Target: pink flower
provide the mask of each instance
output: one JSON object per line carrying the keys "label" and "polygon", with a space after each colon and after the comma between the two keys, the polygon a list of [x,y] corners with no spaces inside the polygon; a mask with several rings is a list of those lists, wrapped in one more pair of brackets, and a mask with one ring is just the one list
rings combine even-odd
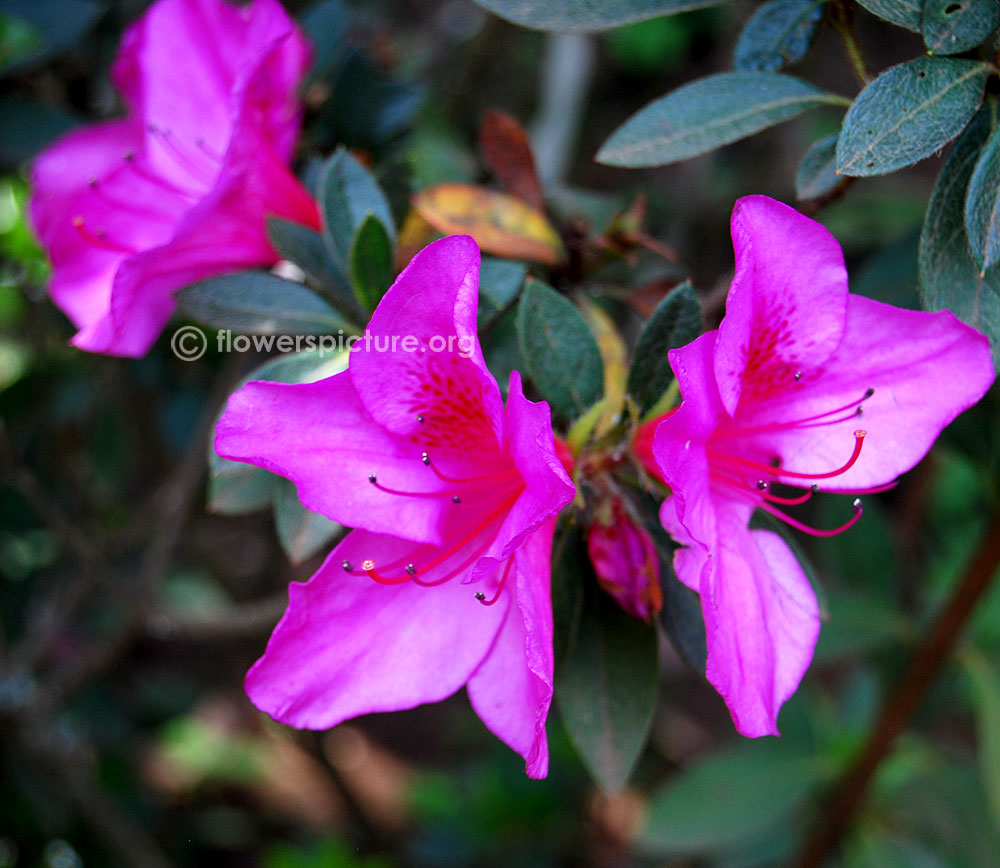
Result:
{"label": "pink flower", "polygon": [[903,310],[849,294],[841,249],[826,229],[776,201],[757,196],[739,200],[731,220],[737,266],[721,326],[669,355],[684,401],[656,430],[653,452],[672,495],[661,506],[662,524],[682,546],[674,555],[679,580],[700,593],[708,643],[707,677],[725,699],[738,730],[749,737],[775,733],[779,707],[794,692],[811,659],[820,624],[815,596],[796,558],[778,534],[747,528],[752,511],[759,508],[803,531],[829,536],[850,527],[861,515],[860,500],[851,519],[841,528],[817,532],[787,514],[819,489],[855,495],[882,490],[922,458],[944,426],[981,397],[995,379],[987,340],[947,312],[933,314]]}
{"label": "pink flower", "polygon": [[317,205],[287,168],[297,141],[302,116],[295,91],[308,65],[310,51],[304,38],[276,0],[255,0],[251,6],[236,7],[220,0],[159,0],[125,34],[111,74],[130,111],[126,119],[95,124],[67,135],[44,152],[33,165],[31,219],[53,265],[51,297],[79,329],[71,343],[88,351],[128,356],[144,356],[175,309],[173,291],[214,274],[276,262],[277,258],[266,237],[266,217],[275,215],[318,227]]}
{"label": "pink flower", "polygon": [[486,367],[475,335],[479,253],[471,237],[457,236],[437,241],[415,257],[377,307],[365,338],[354,345],[347,372],[309,385],[252,382],[232,396],[217,429],[216,449],[222,456],[255,464],[293,479],[307,508],[354,527],[307,584],[292,584],[288,609],[275,630],[264,655],[248,673],[245,689],[253,703],[279,720],[299,728],[325,729],[361,713],[402,709],[446,698],[465,684],[473,706],[488,728],[525,758],[529,776],[544,777],[549,762],[544,724],[551,700],[553,659],[549,564],[555,517],[575,491],[556,455],[548,405],[525,400],[518,373],[512,374],[506,410],[495,380]]}
{"label": "pink flower", "polygon": [[647,621],[662,608],[659,559],[653,542],[646,530],[629,516],[623,503],[618,497],[611,495],[599,503],[594,520],[587,529],[587,546],[589,557],[601,587],[629,614]]}

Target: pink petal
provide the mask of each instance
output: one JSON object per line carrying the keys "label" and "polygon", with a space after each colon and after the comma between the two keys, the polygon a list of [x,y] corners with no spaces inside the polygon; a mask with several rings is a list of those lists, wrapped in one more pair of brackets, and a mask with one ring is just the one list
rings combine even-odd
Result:
{"label": "pink petal", "polygon": [[748,427],[804,418],[859,402],[869,387],[876,391],[863,404],[863,415],[828,425],[772,429],[746,440],[758,449],[782,456],[784,465],[799,472],[825,472],[842,466],[854,450],[853,431],[861,429],[867,432],[859,459],[848,471],[830,480],[817,480],[822,488],[834,490],[864,488],[888,483],[918,463],[944,427],[983,395],[995,378],[986,337],[957,320],[950,312],[928,313],[904,310],[852,295],[843,342],[815,375],[808,371],[799,383],[792,381],[770,395],[768,400],[740,415],[739,425]]}
{"label": "pink petal", "polygon": [[351,376],[366,408],[379,423],[394,432],[442,448],[468,452],[483,449],[493,453],[501,446],[503,407],[496,381],[485,365],[476,333],[479,249],[469,236],[454,236],[434,242],[414,257],[382,299],[371,320],[364,339],[354,345],[350,365]]}
{"label": "pink petal", "polygon": [[528,777],[545,778],[548,768],[548,749],[545,724],[553,693],[553,627],[550,594],[550,566],[554,519],[550,521],[529,537],[515,555],[515,582],[503,592],[516,596],[516,604],[510,605],[504,624],[486,658],[470,677],[468,684],[469,697],[476,712],[492,732],[525,758]]}
{"label": "pink petal", "polygon": [[738,730],[748,737],[777,734],[777,716],[782,704],[793,694],[810,663],[820,626],[817,602],[809,582],[791,551],[778,535],[765,531],[747,531],[744,516],[723,516],[713,562],[704,575],[701,592],[708,648],[706,675],[725,700]]}
{"label": "pink petal", "polygon": [[305,506],[338,522],[376,532],[402,534],[413,540],[441,543],[443,530],[456,508],[449,498],[414,498],[384,493],[367,481],[372,472],[380,483],[397,490],[417,492],[449,491],[451,487],[421,463],[421,447],[386,431],[372,419],[362,404],[347,372],[311,384],[250,383],[231,396],[217,427],[214,449],[225,458],[251,463],[292,479]]}
{"label": "pink petal", "polygon": [[843,332],[848,285],[841,247],[824,227],[787,206],[763,196],[752,196],[739,200],[732,215],[732,234],[736,258],[736,272],[728,295],[726,315],[721,325],[715,367],[720,396],[728,412],[733,414],[742,395],[767,389],[774,376],[787,372],[790,377],[801,366],[821,364],[834,350]]}
{"label": "pink petal", "polygon": [[265,654],[246,675],[246,691],[252,702],[278,720],[298,728],[325,729],[351,717],[372,712],[398,710],[444,699],[463,685],[489,652],[509,608],[502,599],[494,606],[481,606],[467,586],[454,581],[429,589],[410,582],[384,586],[364,576],[346,574],[340,563],[346,559],[358,564],[364,557],[403,558],[413,543],[356,530],[347,536],[307,584],[291,584],[289,606],[270,639]]}

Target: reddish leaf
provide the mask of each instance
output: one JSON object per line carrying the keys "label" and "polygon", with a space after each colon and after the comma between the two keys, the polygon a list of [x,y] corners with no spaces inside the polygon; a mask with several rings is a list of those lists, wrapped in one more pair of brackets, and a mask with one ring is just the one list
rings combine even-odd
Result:
{"label": "reddish leaf", "polygon": [[520,123],[513,116],[488,108],[483,115],[479,130],[479,146],[482,157],[503,187],[537,210],[544,210],[543,195],[536,171],[528,137]]}

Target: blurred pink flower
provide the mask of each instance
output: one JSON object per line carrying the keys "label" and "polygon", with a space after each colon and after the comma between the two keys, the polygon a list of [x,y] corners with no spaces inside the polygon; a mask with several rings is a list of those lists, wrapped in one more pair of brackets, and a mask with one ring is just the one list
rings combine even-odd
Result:
{"label": "blurred pink flower", "polygon": [[127,356],[144,356],[175,309],[174,290],[218,273],[274,263],[278,259],[266,236],[266,217],[273,214],[318,228],[317,206],[287,167],[295,148],[302,118],[296,90],[309,62],[310,48],[277,0],[257,0],[242,8],[219,0],[159,0],[125,33],[111,75],[130,112],[126,119],[95,124],[68,134],[43,153],[32,167],[31,220],[53,263],[51,297],[79,329],[71,343],[88,351]]}
{"label": "blurred pink flower", "polygon": [[810,662],[819,629],[818,602],[793,552],[776,533],[747,528],[752,512],[760,508],[795,528],[823,536],[847,530],[862,514],[859,500],[852,518],[840,528],[818,532],[786,514],[819,489],[853,495],[882,490],[919,461],[949,421],[980,398],[995,379],[987,339],[946,312],[934,314],[903,310],[850,294],[840,246],[823,227],[774,200],[757,196],[738,201],[731,220],[737,266],[721,326],[669,355],[684,401],[656,430],[653,452],[671,494],[661,508],[661,522],[680,545],[674,561],[679,580],[700,593],[708,643],[707,677],[725,699],[738,730],[749,737],[776,733],[779,707],[793,694]]}
{"label": "blurred pink flower", "polygon": [[291,584],[289,608],[275,630],[264,655],[248,673],[245,687],[253,703],[279,720],[299,728],[325,729],[361,713],[402,709],[443,699],[465,685],[475,710],[489,729],[524,757],[529,776],[544,777],[548,764],[545,722],[552,695],[553,664],[550,559],[555,516],[574,497],[574,488],[555,453],[549,407],[524,399],[519,374],[512,373],[506,409],[476,340],[479,251],[471,237],[459,236],[439,240],[414,257],[376,309],[367,332],[372,339],[355,344],[346,372],[309,385],[252,382],[232,396],[217,429],[216,450],[225,457],[258,465],[293,479],[307,508],[354,527],[307,584]]}

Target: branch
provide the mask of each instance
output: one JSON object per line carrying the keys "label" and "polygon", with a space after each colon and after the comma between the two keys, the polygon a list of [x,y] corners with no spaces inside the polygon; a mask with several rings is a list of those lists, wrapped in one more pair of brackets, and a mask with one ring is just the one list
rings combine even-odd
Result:
{"label": "branch", "polygon": [[1000,508],[990,520],[976,552],[949,600],[917,648],[902,680],[883,708],[871,737],[826,804],[794,864],[795,868],[820,868],[838,844],[864,799],[869,785],[881,762],[889,753],[925,694],[951,653],[964,627],[979,601],[990,587],[1000,565]]}

